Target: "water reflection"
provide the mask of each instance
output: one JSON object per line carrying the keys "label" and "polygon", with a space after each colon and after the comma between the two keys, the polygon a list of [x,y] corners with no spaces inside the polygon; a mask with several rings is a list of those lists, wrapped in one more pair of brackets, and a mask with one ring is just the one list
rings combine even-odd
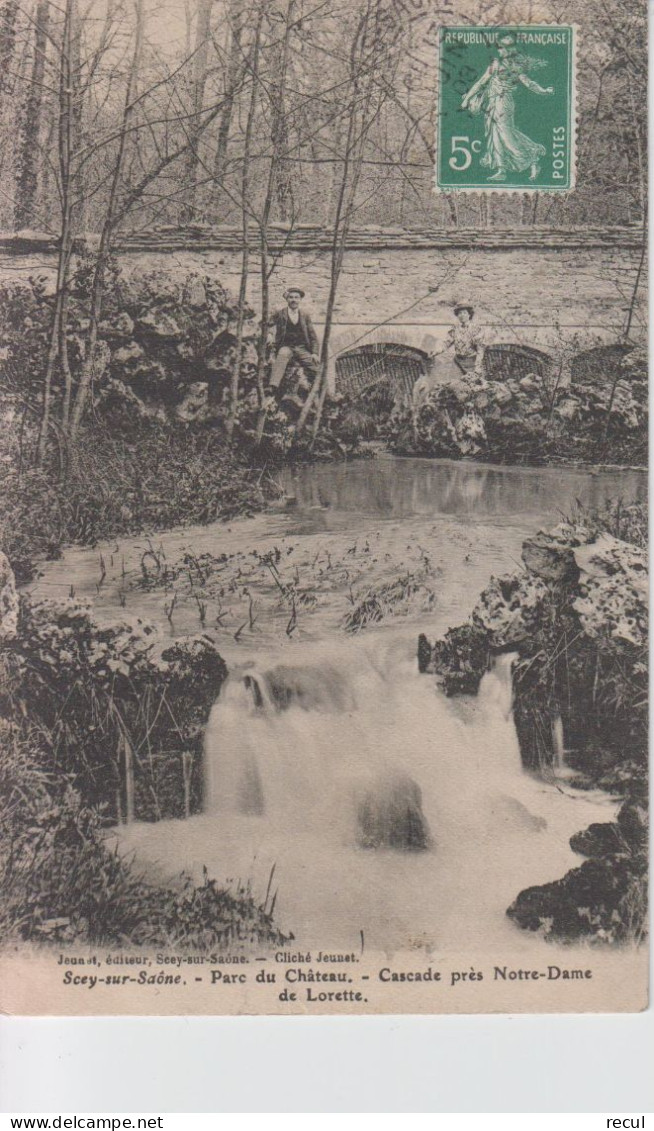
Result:
{"label": "water reflection", "polygon": [[296,497],[298,509],[306,522],[307,512],[313,512],[314,524],[326,527],[340,525],[344,512],[355,512],[359,515],[393,518],[448,515],[481,517],[538,515],[556,522],[573,507],[575,500],[596,507],[611,498],[621,498],[628,502],[645,500],[647,488],[646,473],[637,471],[600,471],[495,467],[481,464],[431,460],[379,458],[348,463],[316,465],[286,470],[282,478],[285,492]]}

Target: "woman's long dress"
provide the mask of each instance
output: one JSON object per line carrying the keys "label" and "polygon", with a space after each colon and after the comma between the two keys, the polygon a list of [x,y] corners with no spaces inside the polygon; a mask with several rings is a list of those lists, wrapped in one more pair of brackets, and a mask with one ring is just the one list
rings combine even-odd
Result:
{"label": "woman's long dress", "polygon": [[489,77],[483,88],[470,101],[469,108],[473,113],[483,111],[485,115],[485,129],[486,151],[481,160],[481,165],[506,172],[522,172],[539,162],[547,154],[544,146],[532,140],[515,126],[515,103],[513,93],[519,82],[538,93],[542,93],[542,88],[524,75],[521,68],[495,59],[489,69]]}

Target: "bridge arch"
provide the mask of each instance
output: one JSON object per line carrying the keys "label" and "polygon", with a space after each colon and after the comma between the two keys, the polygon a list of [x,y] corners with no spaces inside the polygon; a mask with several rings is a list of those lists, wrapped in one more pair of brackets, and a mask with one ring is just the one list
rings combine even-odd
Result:
{"label": "bridge arch", "polygon": [[570,375],[572,384],[579,383],[606,384],[613,380],[615,370],[634,347],[626,343],[612,342],[581,351],[572,358],[570,365]]}
{"label": "bridge arch", "polygon": [[336,392],[347,396],[351,399],[356,399],[373,390],[380,409],[386,400],[388,411],[397,403],[409,403],[415,381],[427,371],[429,356],[427,351],[405,343],[392,340],[371,342],[354,346],[339,353],[334,360]]}

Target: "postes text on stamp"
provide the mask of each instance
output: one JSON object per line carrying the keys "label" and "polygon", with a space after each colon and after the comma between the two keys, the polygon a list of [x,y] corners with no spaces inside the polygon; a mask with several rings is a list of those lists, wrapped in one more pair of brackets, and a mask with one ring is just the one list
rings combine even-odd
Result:
{"label": "postes text on stamp", "polygon": [[575,186],[575,29],[571,26],[491,26],[441,27],[439,36],[438,139],[435,183],[436,191],[479,190],[567,192]]}

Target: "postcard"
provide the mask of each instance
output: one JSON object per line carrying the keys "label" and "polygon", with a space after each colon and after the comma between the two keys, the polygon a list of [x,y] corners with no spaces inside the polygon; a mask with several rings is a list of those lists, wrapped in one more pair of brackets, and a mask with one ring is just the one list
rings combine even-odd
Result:
{"label": "postcard", "polygon": [[571,12],[552,1],[473,4],[465,0],[136,0],[27,0],[0,13],[0,416],[0,781],[0,1005],[7,1014],[401,1014],[637,1012],[648,1005],[648,752],[646,3],[584,0]]}

